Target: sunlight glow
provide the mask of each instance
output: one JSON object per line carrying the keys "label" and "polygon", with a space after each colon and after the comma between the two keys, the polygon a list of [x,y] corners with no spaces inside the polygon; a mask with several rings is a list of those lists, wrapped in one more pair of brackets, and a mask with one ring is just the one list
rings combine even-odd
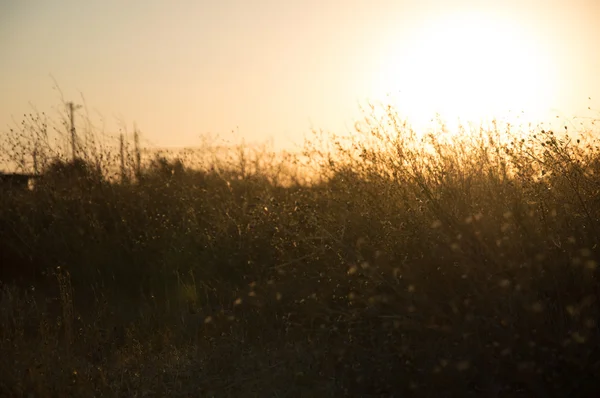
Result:
{"label": "sunlight glow", "polygon": [[481,123],[495,119],[511,122],[530,122],[547,116],[553,89],[552,82],[556,74],[546,56],[526,30],[509,21],[484,13],[460,13],[439,18],[416,32],[407,47],[399,48],[390,43],[382,57],[375,87],[378,96],[393,104],[416,129],[429,125],[438,114],[452,128],[458,121]]}

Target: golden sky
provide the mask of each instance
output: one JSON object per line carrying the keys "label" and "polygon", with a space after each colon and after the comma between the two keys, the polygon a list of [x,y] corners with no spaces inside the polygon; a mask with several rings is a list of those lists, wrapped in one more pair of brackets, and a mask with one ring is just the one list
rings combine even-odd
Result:
{"label": "golden sky", "polygon": [[6,133],[13,119],[31,111],[30,103],[48,114],[61,103],[51,77],[55,78],[67,99],[80,103],[84,94],[93,121],[108,133],[118,132],[120,122],[125,122],[130,130],[135,121],[149,141],[160,146],[194,146],[202,133],[225,134],[235,130],[248,141],[264,140],[272,136],[279,147],[298,140],[312,128],[346,133],[360,116],[359,106],[369,101],[392,101],[409,121],[420,127],[437,112],[449,118],[478,119],[485,117],[515,115],[522,111],[532,119],[600,115],[600,0],[500,0],[496,1],[410,0],[224,0],[217,1],[105,0],[101,1],[31,0],[0,2],[0,132]]}

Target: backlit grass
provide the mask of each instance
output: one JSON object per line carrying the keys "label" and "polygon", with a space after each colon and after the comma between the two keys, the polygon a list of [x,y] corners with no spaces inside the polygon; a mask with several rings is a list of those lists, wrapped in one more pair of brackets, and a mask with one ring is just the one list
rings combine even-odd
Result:
{"label": "backlit grass", "polygon": [[285,158],[243,147],[233,148],[227,157],[211,153],[210,147],[186,158],[149,157],[139,170],[129,149],[124,171],[119,158],[105,148],[81,149],[81,160],[71,162],[46,137],[43,122],[15,133],[5,146],[4,156],[15,160],[31,158],[34,150],[42,176],[31,191],[2,190],[0,212],[0,395],[19,396],[339,396],[530,397],[597,396],[596,379],[600,373],[599,304],[600,150],[592,132],[554,132],[538,130],[518,135],[505,125],[442,142],[438,135],[418,135],[398,120],[392,108],[380,118],[368,117],[351,140],[322,134],[306,144],[305,153]]}

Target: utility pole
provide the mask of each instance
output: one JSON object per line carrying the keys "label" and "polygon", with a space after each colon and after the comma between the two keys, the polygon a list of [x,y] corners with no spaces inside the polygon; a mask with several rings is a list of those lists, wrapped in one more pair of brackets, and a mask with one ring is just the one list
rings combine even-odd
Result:
{"label": "utility pole", "polygon": [[135,172],[138,183],[141,176],[141,154],[139,144],[139,134],[137,128],[137,126],[134,126],[134,140],[135,162]]}
{"label": "utility pole", "polygon": [[127,180],[125,165],[125,152],[124,135],[122,132],[120,135],[120,164],[121,178],[121,182],[123,183]]}
{"label": "utility pole", "polygon": [[80,105],[76,105],[72,102],[68,102],[67,105],[69,114],[70,122],[71,141],[72,151],[72,156],[73,160],[75,160],[77,156],[76,133],[76,131],[74,121],[74,111],[82,107]]}
{"label": "utility pole", "polygon": [[34,145],[33,158],[33,163],[34,175],[39,175],[38,164],[38,142],[37,138]]}

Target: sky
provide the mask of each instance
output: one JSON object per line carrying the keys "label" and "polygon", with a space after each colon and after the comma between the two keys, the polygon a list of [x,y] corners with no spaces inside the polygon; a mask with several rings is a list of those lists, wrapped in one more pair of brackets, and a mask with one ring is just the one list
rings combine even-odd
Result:
{"label": "sky", "polygon": [[347,134],[361,117],[361,107],[368,103],[392,103],[414,126],[423,127],[436,112],[446,117],[478,120],[488,117],[513,117],[517,114],[540,119],[600,116],[600,3],[596,0],[504,0],[500,1],[406,0],[229,0],[212,1],[110,0],[99,1],[43,0],[0,0],[0,134],[8,134],[9,128],[33,108],[51,114],[61,108],[61,94],[54,88],[56,81],[65,100],[86,104],[88,117],[103,133],[116,134],[125,126],[130,134],[135,122],[148,144],[173,147],[196,146],[203,134],[224,135],[234,132],[249,142],[271,140],[278,148],[299,142],[312,128]]}

